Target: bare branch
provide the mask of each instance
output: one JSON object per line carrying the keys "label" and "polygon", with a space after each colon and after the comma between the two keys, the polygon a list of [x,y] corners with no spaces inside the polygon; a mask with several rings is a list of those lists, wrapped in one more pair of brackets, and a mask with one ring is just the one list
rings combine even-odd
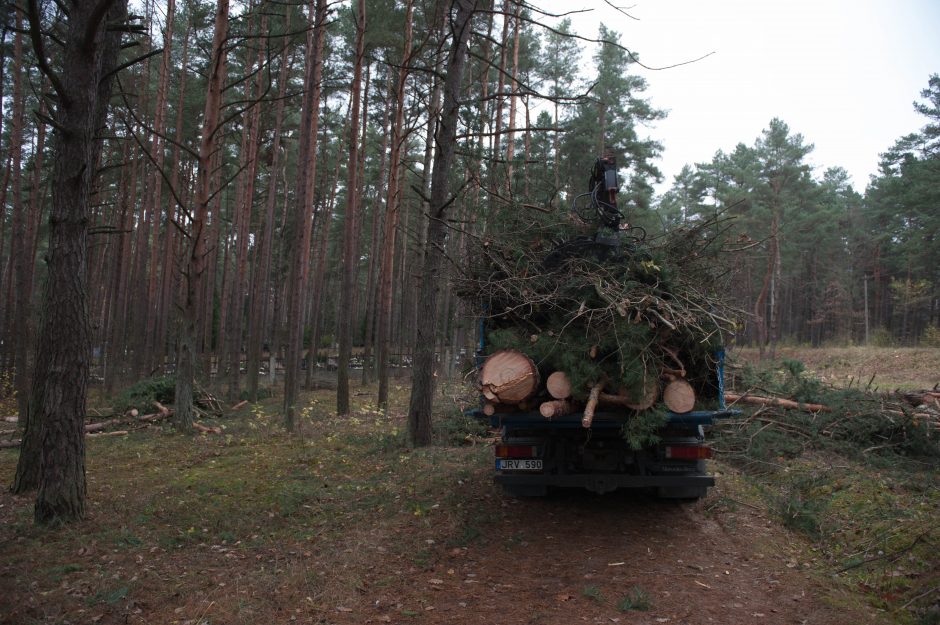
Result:
{"label": "bare branch", "polygon": [[27,8],[30,27],[29,32],[40,71],[48,78],[54,89],[62,105],[67,107],[71,104],[67,97],[64,86],[59,76],[49,66],[41,33],[41,20],[38,3],[38,0],[28,0]]}

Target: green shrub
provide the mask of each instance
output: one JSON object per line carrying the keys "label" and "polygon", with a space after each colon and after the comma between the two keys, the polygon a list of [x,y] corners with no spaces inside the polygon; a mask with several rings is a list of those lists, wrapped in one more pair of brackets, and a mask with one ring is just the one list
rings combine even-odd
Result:
{"label": "green shrub", "polygon": [[450,409],[434,425],[434,436],[437,444],[447,446],[462,445],[467,444],[470,437],[485,437],[488,433],[488,421],[464,413],[455,409]]}
{"label": "green shrub", "polygon": [[929,347],[940,347],[940,326],[936,325],[927,326],[921,341],[922,345]]}
{"label": "green shrub", "polygon": [[115,402],[115,409],[119,412],[125,412],[133,408],[140,410],[147,410],[155,400],[163,404],[173,403],[175,392],[175,376],[164,376],[144,379],[136,383],[122,392]]}

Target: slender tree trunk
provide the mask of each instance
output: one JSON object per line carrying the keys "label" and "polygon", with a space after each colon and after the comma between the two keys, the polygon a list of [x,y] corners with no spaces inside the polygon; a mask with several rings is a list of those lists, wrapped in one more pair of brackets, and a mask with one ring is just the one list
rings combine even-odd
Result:
{"label": "slender tree trunk", "polygon": [[[382,139],[377,187],[372,207],[372,218],[370,258],[366,292],[367,301],[366,306],[365,338],[363,360],[362,386],[371,384],[371,377],[377,372],[373,359],[373,346],[377,352],[376,322],[379,293],[377,287],[381,251],[379,234],[382,223],[382,198],[385,182],[392,102],[394,95],[390,74],[386,74],[389,79],[389,97],[383,113]],[[406,6],[406,21],[410,10]],[[414,3],[408,2],[409,7]]]}
{"label": "slender tree trunk", "polygon": [[[25,217],[24,249],[22,255],[23,259],[18,276],[17,290],[22,298],[17,307],[17,387],[23,396],[18,396],[20,415],[27,415],[29,391],[32,378],[32,364],[29,357],[33,341],[33,301],[35,260],[38,243],[38,232],[43,210],[43,187],[41,182],[44,159],[45,139],[45,124],[40,121],[37,125],[37,137],[33,161],[33,169],[28,213]],[[41,101],[40,110],[43,115],[47,114],[45,103]]]}
{"label": "slender tree trunk", "polygon": [[[324,299],[324,294],[327,289],[327,276],[326,267],[329,256],[330,228],[335,210],[337,193],[339,181],[339,163],[341,159],[337,158],[332,178],[331,189],[323,217],[322,224],[318,237],[316,257],[317,261],[313,277],[311,311],[311,320],[312,326],[310,346],[310,352],[315,363],[318,359],[318,352],[321,341],[323,323],[322,314]],[[307,372],[306,388],[312,388],[311,369],[309,366]],[[347,140],[348,116],[341,135]]]}
{"label": "slender tree trunk", "polygon": [[347,194],[347,206],[344,221],[343,276],[338,334],[339,344],[337,397],[337,415],[347,415],[350,409],[349,392],[349,366],[352,344],[352,320],[355,316],[354,298],[356,287],[356,276],[358,245],[357,219],[359,202],[358,193],[358,170],[360,96],[366,22],[365,0],[358,0],[356,52],[351,90],[352,105],[349,148]]}
{"label": "slender tree trunk", "polygon": [[412,388],[408,417],[408,431],[411,442],[419,447],[431,444],[432,402],[434,391],[434,342],[440,285],[437,279],[443,260],[443,249],[447,233],[445,222],[450,192],[450,177],[456,151],[456,138],[459,110],[459,94],[467,57],[466,45],[469,37],[471,20],[479,0],[453,0],[458,9],[451,25],[453,40],[448,59],[443,90],[444,101],[436,135],[436,149],[433,167],[427,242],[422,268],[419,299],[420,317],[426,323],[418,324],[415,348]]}
{"label": "slender tree trunk", "polygon": [[515,120],[517,109],[517,85],[521,23],[521,16],[522,4],[518,3],[516,9],[514,23],[513,66],[511,81],[510,109],[508,122],[507,139],[505,188],[507,197],[512,197],[512,189],[513,165],[515,158],[515,131],[516,125]]}
{"label": "slender tree trunk", "polygon": [[[174,275],[178,274],[177,261],[176,229],[173,225],[174,216],[177,212],[176,201],[174,197],[167,203],[166,212],[167,231],[164,240],[164,250],[160,305],[160,313],[157,320],[157,346],[160,363],[165,363],[167,354],[167,338],[171,308],[170,304],[174,300],[172,287]],[[185,88],[187,72],[183,71],[180,75],[180,79],[174,137],[178,143],[182,138]],[[180,147],[174,144],[170,169],[170,188],[176,190],[177,196],[182,193],[179,182],[180,156]],[[181,67],[188,67],[188,46],[191,29],[188,23],[183,38],[183,49]]]}
{"label": "slender tree trunk", "polygon": [[405,138],[403,134],[405,89],[412,55],[413,0],[408,0],[406,7],[404,50],[394,97],[395,119],[392,128],[392,136],[386,212],[382,239],[383,243],[379,277],[376,344],[377,350],[378,395],[377,402],[380,408],[387,410],[389,382],[389,363],[391,335],[392,305],[392,283],[394,272],[395,242],[401,210],[401,194],[399,188],[399,172],[401,160],[401,149]]}
{"label": "slender tree trunk", "polygon": [[196,366],[199,299],[202,289],[202,279],[205,268],[205,230],[210,200],[211,163],[218,137],[219,115],[222,102],[222,90],[226,73],[226,48],[229,8],[228,0],[218,0],[215,18],[207,90],[198,159],[198,169],[187,259],[187,267],[184,273],[185,294],[182,306],[177,352],[177,374],[175,396],[175,419],[177,429],[186,432],[191,431],[193,426],[193,389]]}
{"label": "slender tree trunk", "polygon": [[[26,290],[26,275],[32,273],[32,260],[27,258],[27,244],[26,234],[28,217],[25,213],[22,184],[22,159],[24,126],[25,122],[23,78],[25,71],[23,60],[22,30],[23,26],[21,11],[15,11],[17,32],[14,37],[14,75],[11,131],[9,145],[11,160],[11,174],[13,205],[10,252],[13,278],[10,282],[12,297],[8,300],[3,327],[7,335],[6,345],[14,345],[13,358],[16,367],[14,381],[17,394],[19,415],[24,422],[27,414],[29,391],[29,376],[27,358],[29,342],[28,326],[31,303],[31,289]],[[0,203],[0,211],[5,211],[6,207]]]}
{"label": "slender tree trunk", "polygon": [[308,35],[306,58],[305,94],[301,115],[297,184],[297,208],[295,212],[294,237],[288,282],[288,331],[285,373],[284,407],[285,427],[290,431],[294,431],[296,407],[303,341],[303,315],[309,272],[309,258],[312,223],[312,202],[309,180],[316,180],[316,149],[318,126],[318,115],[323,64],[322,54],[324,41],[327,6],[326,0],[316,0],[316,5],[311,7],[311,17],[315,29]]}
{"label": "slender tree trunk", "polygon": [[113,394],[116,381],[123,371],[126,358],[126,342],[125,335],[127,311],[128,290],[127,286],[129,270],[132,266],[131,259],[133,210],[130,205],[136,183],[138,163],[142,157],[135,150],[132,158],[129,143],[125,143],[122,159],[129,165],[122,173],[120,188],[121,225],[113,283],[114,295],[111,315],[113,320],[109,330],[109,338],[108,358],[110,365],[105,372],[105,389],[107,396]]}
{"label": "slender tree trunk", "polygon": [[[175,14],[175,0],[168,0],[166,11],[166,21],[163,39],[163,48],[155,106],[153,126],[156,131],[152,136],[150,150],[154,165],[154,171],[150,184],[151,192],[146,200],[151,203],[152,237],[150,252],[147,297],[145,351],[149,370],[153,370],[157,361],[157,353],[163,351],[155,347],[159,311],[158,300],[158,272],[161,247],[158,243],[160,232],[159,227],[162,203],[163,179],[165,159],[165,143],[163,137],[166,131],[166,120],[168,105],[168,90],[173,27]],[[165,222],[164,227],[164,238],[170,235],[170,222]]]}
{"label": "slender tree trunk", "polygon": [[[230,348],[232,373],[229,397],[233,402],[238,400],[240,392],[240,368],[243,340],[243,326],[246,279],[248,267],[248,243],[254,194],[254,188],[258,167],[258,158],[261,130],[261,105],[256,102],[251,111],[248,126],[247,166],[244,172],[245,184],[240,194],[242,205],[238,210],[239,216],[236,255],[236,271],[232,312],[231,343]],[[263,94],[264,58],[259,52],[253,101],[259,102]],[[260,33],[267,33],[267,16],[263,15],[261,22]]]}
{"label": "slender tree trunk", "polygon": [[[281,138],[284,113],[288,73],[292,64],[288,48],[288,40],[285,41],[278,81],[278,102],[276,107],[270,171],[267,189],[266,207],[259,247],[256,254],[255,281],[250,297],[250,304],[247,363],[248,371],[248,390],[251,401],[257,401],[262,348],[264,343],[263,330],[264,315],[266,304],[269,298],[273,237],[275,222],[275,208],[277,196],[277,175],[280,164]],[[269,351],[277,350],[273,335],[269,347]],[[290,11],[285,29],[290,30]]]}
{"label": "slender tree trunk", "polygon": [[503,94],[505,86],[508,49],[507,43],[508,41],[510,17],[510,0],[504,0],[503,5],[503,25],[500,49],[500,57],[498,73],[498,84],[496,94],[497,99],[494,125],[493,123],[494,131],[492,151],[492,157],[496,162],[500,157],[500,149],[502,128],[503,108],[504,104],[503,99]]}

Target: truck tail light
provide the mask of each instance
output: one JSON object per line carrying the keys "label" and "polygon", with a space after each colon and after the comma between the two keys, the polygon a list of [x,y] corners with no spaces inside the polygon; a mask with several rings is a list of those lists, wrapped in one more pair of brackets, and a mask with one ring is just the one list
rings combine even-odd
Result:
{"label": "truck tail light", "polygon": [[709,447],[703,445],[697,446],[683,445],[685,446],[665,446],[665,459],[699,460],[708,459],[713,458],[713,450]]}
{"label": "truck tail light", "polygon": [[495,447],[495,456],[498,458],[531,458],[538,456],[538,450],[536,446],[530,445],[511,445],[497,444]]}

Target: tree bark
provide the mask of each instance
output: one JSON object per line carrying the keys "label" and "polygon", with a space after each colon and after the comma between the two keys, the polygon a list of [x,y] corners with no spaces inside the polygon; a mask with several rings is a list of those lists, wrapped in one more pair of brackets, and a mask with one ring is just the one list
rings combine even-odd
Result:
{"label": "tree bark", "polygon": [[303,321],[309,275],[309,259],[312,228],[312,200],[309,181],[316,179],[316,149],[319,118],[317,114],[320,99],[323,62],[322,54],[324,42],[327,0],[316,0],[315,8],[311,3],[311,19],[315,27],[307,39],[305,90],[298,144],[299,149],[294,236],[289,274],[287,351],[285,361],[284,416],[286,429],[294,431],[303,339]]}
{"label": "tree bark", "polygon": [[[85,275],[87,252],[88,201],[101,143],[96,134],[104,126],[111,87],[110,71],[115,67],[120,46],[120,33],[106,26],[123,23],[127,2],[116,0],[102,7],[86,3],[73,4],[68,17],[61,76],[47,66],[39,8],[33,0],[29,2],[30,33],[40,65],[58,95],[54,117],[57,124],[52,179],[52,204],[49,222],[48,274],[44,293],[32,394],[14,488],[17,493],[38,486],[34,517],[39,524],[58,524],[78,520],[84,517],[86,488],[85,473],[84,421],[91,350]],[[25,439],[39,436],[39,458],[33,457]],[[38,460],[38,474],[32,471]]]}
{"label": "tree bark", "polygon": [[[372,221],[369,271],[367,280],[366,295],[367,299],[365,328],[366,332],[363,359],[362,386],[369,385],[376,370],[372,357],[374,352],[378,350],[376,332],[379,293],[378,286],[381,255],[379,234],[382,223],[381,199],[384,189],[387,165],[387,156],[391,118],[391,104],[394,92],[389,78],[389,95],[388,104],[384,107],[379,171],[377,179],[377,187],[372,207]],[[408,0],[406,11],[406,42],[408,38],[408,27],[407,22],[410,18],[412,0]]]}
{"label": "tree bark", "polygon": [[[292,59],[288,51],[289,39],[285,38],[282,61],[278,79],[278,101],[276,106],[271,163],[267,188],[266,207],[259,247],[256,256],[255,279],[250,298],[247,365],[248,369],[248,386],[249,396],[252,401],[258,401],[259,370],[261,362],[261,354],[264,341],[263,333],[265,308],[269,299],[270,281],[274,226],[275,226],[274,213],[277,196],[277,175],[280,163],[281,139],[288,73],[292,64]],[[273,353],[277,348],[273,335],[269,344],[269,351]],[[286,30],[290,31],[290,18],[291,12],[287,12]]]}
{"label": "tree bark", "polygon": [[198,325],[203,276],[206,260],[205,231],[211,198],[210,183],[213,176],[211,167],[218,137],[219,115],[222,102],[222,90],[226,73],[226,50],[225,43],[227,37],[229,8],[228,0],[218,0],[215,18],[207,90],[198,159],[198,166],[186,269],[184,273],[185,289],[177,349],[177,376],[175,390],[176,428],[187,433],[193,429],[193,388],[196,369]]}
{"label": "tree bark", "polygon": [[358,0],[358,7],[356,23],[356,49],[351,89],[352,109],[350,119],[350,131],[347,191],[347,205],[344,220],[343,275],[338,331],[339,347],[337,395],[337,415],[345,415],[349,413],[350,406],[349,395],[349,367],[352,345],[352,320],[356,317],[354,302],[356,286],[356,278],[358,243],[358,233],[356,228],[359,202],[358,193],[360,104],[362,69],[364,53],[364,40],[366,24],[365,0]]}
{"label": "tree bark", "polygon": [[[13,279],[10,283],[12,297],[8,299],[3,328],[7,335],[6,345],[14,344],[13,359],[15,366],[15,384],[19,414],[25,420],[28,407],[29,366],[27,352],[29,344],[29,313],[32,298],[31,287],[27,291],[26,282],[27,272],[31,273],[32,260],[27,258],[26,229],[29,216],[25,214],[22,184],[22,155],[24,124],[24,101],[23,78],[25,71],[23,64],[22,24],[22,11],[15,11],[17,32],[14,37],[14,73],[12,119],[9,147],[11,159],[11,174],[13,205],[10,252],[10,260],[13,270]],[[5,211],[5,205],[0,204],[0,211]]]}
{"label": "tree bark", "polygon": [[388,401],[392,308],[392,279],[394,274],[395,244],[401,211],[401,196],[399,184],[402,142],[406,139],[403,132],[405,93],[406,82],[409,74],[412,55],[413,0],[408,0],[406,8],[404,49],[395,92],[395,118],[392,128],[392,137],[385,221],[383,231],[383,244],[379,280],[379,288],[376,342],[377,347],[378,407],[387,411]]}
{"label": "tree bark", "polygon": [[438,307],[439,285],[437,279],[443,259],[443,248],[447,234],[445,220],[451,192],[450,177],[456,152],[456,136],[460,104],[459,94],[467,57],[467,42],[469,38],[471,18],[476,10],[478,0],[454,0],[457,10],[451,24],[452,44],[449,52],[443,89],[443,105],[436,135],[436,147],[432,176],[427,240],[421,272],[419,299],[419,318],[424,321],[417,326],[413,367],[412,389],[408,415],[408,431],[411,442],[418,447],[431,444],[432,428],[432,400],[434,392],[434,342]]}
{"label": "tree bark", "polygon": [[[264,58],[259,50],[257,61],[257,71],[253,97],[246,83],[246,95],[255,102],[252,108],[246,124],[247,143],[246,166],[243,172],[243,184],[239,194],[241,205],[237,208],[238,218],[236,249],[236,272],[232,297],[230,340],[229,350],[230,354],[231,379],[228,393],[230,401],[237,401],[240,393],[240,368],[243,339],[243,328],[246,281],[248,265],[248,244],[253,203],[255,180],[258,168],[258,157],[261,129],[261,107],[260,100],[263,94]],[[267,15],[262,15],[260,33],[267,33]]]}

